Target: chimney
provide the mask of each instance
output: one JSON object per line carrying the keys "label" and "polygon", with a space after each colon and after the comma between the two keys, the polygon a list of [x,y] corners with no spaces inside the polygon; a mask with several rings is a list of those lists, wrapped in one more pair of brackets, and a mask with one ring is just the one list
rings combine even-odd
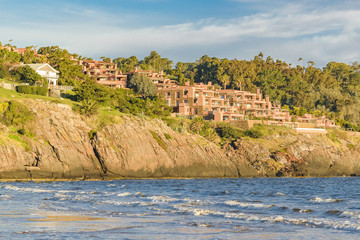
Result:
{"label": "chimney", "polygon": [[264,97],[266,98],[266,102],[269,102],[269,96]]}
{"label": "chimney", "polygon": [[256,93],[258,95],[262,94],[261,93],[260,88],[257,88]]}
{"label": "chimney", "polygon": [[212,84],[212,82],[209,81],[208,84],[210,87]]}

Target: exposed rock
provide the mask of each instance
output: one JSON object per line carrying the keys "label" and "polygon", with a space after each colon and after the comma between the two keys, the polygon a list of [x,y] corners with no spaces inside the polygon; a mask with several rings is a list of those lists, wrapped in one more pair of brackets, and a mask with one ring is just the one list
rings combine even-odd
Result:
{"label": "exposed rock", "polygon": [[108,125],[96,130],[80,116],[72,112],[70,106],[37,100],[27,99],[26,104],[34,113],[36,117],[31,130],[36,137],[30,138],[22,137],[22,141],[28,145],[13,140],[5,141],[11,130],[0,123],[1,136],[0,147],[0,179],[67,179],[140,178],[175,177],[264,177],[287,176],[341,176],[360,175],[360,155],[357,147],[359,142],[356,136],[352,136],[347,140],[332,142],[327,136],[279,135],[269,136],[261,140],[240,139],[231,145],[226,145],[222,148],[197,135],[175,132],[160,120],[148,119],[124,115],[121,123]]}

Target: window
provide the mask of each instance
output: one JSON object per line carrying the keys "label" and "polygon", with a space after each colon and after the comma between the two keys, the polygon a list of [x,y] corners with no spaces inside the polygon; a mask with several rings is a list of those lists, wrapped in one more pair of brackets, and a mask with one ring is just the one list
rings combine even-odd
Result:
{"label": "window", "polygon": [[199,93],[198,92],[196,93],[195,94],[196,99],[198,96],[199,98]]}
{"label": "window", "polygon": [[194,100],[194,103],[197,103],[198,101],[198,99],[196,97]]}
{"label": "window", "polygon": [[180,98],[180,92],[177,92],[177,98]]}

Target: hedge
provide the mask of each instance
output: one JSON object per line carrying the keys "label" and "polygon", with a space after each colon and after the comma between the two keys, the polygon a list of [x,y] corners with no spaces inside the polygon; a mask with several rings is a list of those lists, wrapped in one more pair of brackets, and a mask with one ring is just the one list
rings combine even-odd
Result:
{"label": "hedge", "polygon": [[46,96],[47,94],[48,89],[47,87],[33,86],[23,85],[19,85],[21,86],[17,86],[17,92],[26,94],[30,94],[41,95]]}

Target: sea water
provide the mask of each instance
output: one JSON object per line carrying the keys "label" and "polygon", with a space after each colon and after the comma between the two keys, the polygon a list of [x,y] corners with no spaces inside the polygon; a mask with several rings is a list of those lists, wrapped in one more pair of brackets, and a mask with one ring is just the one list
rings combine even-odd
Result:
{"label": "sea water", "polygon": [[360,239],[360,178],[266,178],[244,179],[186,179],[95,181],[53,182],[22,182],[0,183],[0,239],[188,239]]}

